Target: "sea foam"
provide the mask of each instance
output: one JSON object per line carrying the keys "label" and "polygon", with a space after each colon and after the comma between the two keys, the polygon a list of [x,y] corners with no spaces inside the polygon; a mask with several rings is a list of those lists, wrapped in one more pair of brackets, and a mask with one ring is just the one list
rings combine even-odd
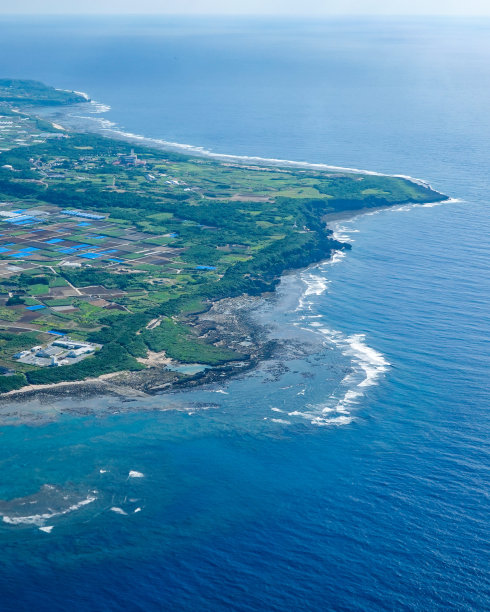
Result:
{"label": "sea foam", "polygon": [[[367,344],[365,334],[359,333],[350,335],[328,327],[324,315],[312,314],[319,299],[328,289],[329,281],[326,277],[327,265],[338,262],[346,252],[340,252],[341,258],[317,265],[300,274],[300,278],[306,286],[298,301],[297,319],[293,324],[300,328],[322,336],[326,345],[334,345],[350,362],[350,371],[343,378],[332,394],[319,404],[307,404],[304,410],[296,410],[287,414],[291,417],[297,417],[308,420],[314,425],[348,425],[354,420],[350,410],[358,404],[368,388],[378,383],[383,374],[388,370],[390,364],[383,354]],[[343,225],[335,224],[336,237],[348,240],[351,232],[357,231]],[[305,388],[296,395],[305,395]]]}
{"label": "sea foam", "polygon": [[77,502],[64,509],[57,511],[50,511],[42,513],[29,515],[3,515],[2,519],[4,523],[12,525],[35,525],[41,527],[45,526],[45,523],[50,520],[57,517],[62,516],[75,511],[95,501],[97,497],[93,496],[88,496],[88,497]]}
{"label": "sea foam", "polygon": [[110,510],[115,513],[122,515],[127,515],[127,511],[126,513],[122,508],[113,506],[115,507],[111,507]]}
{"label": "sea foam", "polygon": [[133,470],[131,470],[128,475],[128,478],[143,478],[144,476],[144,474],[140,472]]}

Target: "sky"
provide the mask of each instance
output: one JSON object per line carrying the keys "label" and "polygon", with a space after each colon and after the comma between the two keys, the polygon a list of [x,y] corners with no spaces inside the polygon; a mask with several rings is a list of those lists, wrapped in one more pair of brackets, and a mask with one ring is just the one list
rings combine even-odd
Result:
{"label": "sky", "polygon": [[294,15],[308,16],[315,15],[384,15],[459,15],[463,16],[482,15],[490,15],[490,0],[76,0],[18,0],[14,2],[10,0],[0,0],[0,14],[156,14],[185,14],[189,15],[210,14],[243,15],[243,14]]}

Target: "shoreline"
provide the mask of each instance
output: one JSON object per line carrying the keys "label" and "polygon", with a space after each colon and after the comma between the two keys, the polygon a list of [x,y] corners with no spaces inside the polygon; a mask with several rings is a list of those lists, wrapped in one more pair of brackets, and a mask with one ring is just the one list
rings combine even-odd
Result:
{"label": "shoreline", "polygon": [[194,327],[201,330],[213,328],[227,344],[239,345],[245,336],[250,344],[250,357],[247,361],[233,362],[208,368],[191,375],[186,375],[166,367],[170,365],[185,368],[192,365],[168,360],[171,364],[160,365],[156,363],[143,371],[120,371],[78,381],[65,381],[44,385],[30,385],[0,395],[0,408],[11,403],[32,399],[52,399],[70,395],[75,387],[85,398],[96,396],[110,395],[121,399],[150,397],[220,382],[251,371],[273,354],[276,342],[268,340],[266,330],[259,324],[253,320],[251,315],[259,300],[268,298],[265,296],[252,297],[244,295],[215,301],[208,311],[195,316]]}
{"label": "shoreline", "polygon": [[[184,366],[189,365],[163,358],[161,363],[155,363],[145,370],[136,372],[120,371],[78,381],[66,381],[44,385],[31,385],[4,393],[0,395],[0,408],[8,404],[31,399],[55,399],[69,395],[74,388],[81,392],[84,398],[104,395],[128,399],[151,397],[226,381],[235,377],[252,371],[273,355],[277,347],[275,341],[267,340],[267,331],[264,326],[253,320],[253,312],[259,300],[268,300],[277,294],[275,292],[256,297],[244,295],[214,301],[206,312],[194,316],[192,325],[202,331],[213,325],[217,327],[220,340],[227,340],[227,345],[234,344],[238,346],[245,336],[252,346],[249,360],[211,367],[189,376],[182,375],[166,366],[171,365]],[[351,220],[366,214],[392,210],[396,210],[396,206],[423,206],[436,203],[408,204],[390,206],[368,207],[324,215],[321,220],[331,229],[330,224],[344,220]],[[329,258],[313,263],[308,266],[284,271],[280,278],[292,274],[299,273],[331,260],[338,251],[334,250]],[[445,197],[436,204],[456,201],[451,198]]]}
{"label": "shoreline", "polygon": [[[168,141],[162,138],[155,138],[118,129],[117,124],[109,119],[104,119],[94,116],[79,115],[77,118],[100,124],[98,129],[85,131],[89,133],[93,133],[135,144],[170,152],[176,152],[193,157],[205,157],[216,161],[231,162],[242,164],[251,163],[266,167],[278,167],[319,170],[335,172],[344,172],[365,175],[401,178],[435,191],[429,182],[424,179],[402,174],[393,174],[371,170],[342,166],[333,165],[317,162],[312,162],[274,158],[267,158],[255,155],[239,155],[228,153],[216,153],[204,146]],[[92,114],[103,114],[110,111],[111,107],[101,102],[89,98],[85,92],[74,92],[87,97],[86,103],[96,109]],[[68,132],[76,131],[71,128],[63,128]],[[45,110],[52,110],[48,106]],[[60,112],[60,108],[55,109]]]}
{"label": "shoreline", "polygon": [[380,212],[392,210],[397,210],[397,208],[408,206],[409,207],[424,207],[438,205],[442,204],[459,202],[459,199],[446,196],[444,194],[440,194],[444,198],[438,201],[423,203],[410,203],[410,202],[391,205],[386,205],[374,207],[366,207],[349,211],[345,211],[334,213],[330,213],[322,217],[328,226],[329,223],[345,220],[352,220],[358,217],[369,214],[374,214]]}

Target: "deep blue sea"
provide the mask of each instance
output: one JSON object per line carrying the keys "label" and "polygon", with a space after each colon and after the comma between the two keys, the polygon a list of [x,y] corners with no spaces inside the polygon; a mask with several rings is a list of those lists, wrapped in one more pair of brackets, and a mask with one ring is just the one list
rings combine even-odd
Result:
{"label": "deep blue sea", "polygon": [[482,611],[490,609],[489,549],[490,419],[490,277],[488,267],[490,248],[490,20],[333,20],[327,21],[131,18],[4,20],[0,21],[0,75],[39,79],[56,86],[88,92],[95,103],[53,114],[60,123],[111,134],[111,130],[196,147],[215,153],[322,163],[424,178],[454,200],[444,205],[403,207],[336,223],[335,231],[353,244],[352,250],[320,265],[285,276],[276,297],[258,303],[254,315],[287,345],[277,356],[246,377],[204,389],[124,402],[113,398],[77,399],[19,404],[0,408],[0,611],[5,612],[208,610]]}

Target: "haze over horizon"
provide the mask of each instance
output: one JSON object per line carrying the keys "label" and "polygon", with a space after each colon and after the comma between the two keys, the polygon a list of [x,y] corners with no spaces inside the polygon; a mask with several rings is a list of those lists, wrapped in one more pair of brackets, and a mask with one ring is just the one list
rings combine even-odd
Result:
{"label": "haze over horizon", "polygon": [[468,0],[463,3],[459,0],[328,0],[304,0],[300,3],[295,0],[238,0],[234,2],[223,0],[181,0],[177,6],[169,0],[140,0],[135,8],[134,0],[83,0],[75,6],[67,4],[65,0],[47,0],[41,4],[36,0],[20,0],[14,4],[0,3],[0,15],[99,14],[121,15],[131,14],[236,15],[296,15],[300,16],[359,15],[393,15],[490,16],[490,4],[485,0]]}

